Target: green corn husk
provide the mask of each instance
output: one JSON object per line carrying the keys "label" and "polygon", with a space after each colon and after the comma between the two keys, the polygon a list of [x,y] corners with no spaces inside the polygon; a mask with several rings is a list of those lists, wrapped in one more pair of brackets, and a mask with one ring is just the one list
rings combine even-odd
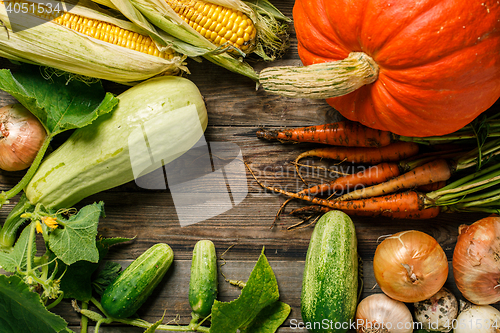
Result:
{"label": "green corn husk", "polygon": [[[103,79],[130,85],[158,75],[178,75],[188,70],[184,63],[186,56],[177,52],[172,59],[165,59],[98,40],[77,32],[51,21],[36,17],[28,13],[25,18],[10,21],[6,11],[6,7],[0,2],[0,30],[0,56],[12,60],[45,66],[86,77]],[[130,22],[110,15],[103,11],[78,4],[71,8],[70,13],[110,23],[125,29],[145,35],[149,33]],[[159,50],[166,50],[169,46],[165,44],[160,34],[150,37],[156,42]],[[63,2],[49,0],[53,2],[66,6]]]}
{"label": "green corn husk", "polygon": [[[212,62],[229,70],[249,77],[258,82],[258,76],[252,66],[242,59],[247,55],[243,53],[236,55],[223,48],[216,46],[181,19],[170,6],[163,0],[92,0],[95,2],[121,12],[125,17],[150,33],[150,35],[156,34],[168,44],[172,43],[171,37],[184,42],[191,47],[176,45],[171,46],[176,50],[192,58],[203,57]],[[288,47],[288,24],[291,20],[285,16],[267,0],[254,0],[247,2],[239,0],[211,0],[207,2],[238,10],[246,14],[255,24],[257,31],[257,44],[253,52],[263,60],[271,61],[282,55]],[[165,32],[168,36],[158,34],[162,31]]]}

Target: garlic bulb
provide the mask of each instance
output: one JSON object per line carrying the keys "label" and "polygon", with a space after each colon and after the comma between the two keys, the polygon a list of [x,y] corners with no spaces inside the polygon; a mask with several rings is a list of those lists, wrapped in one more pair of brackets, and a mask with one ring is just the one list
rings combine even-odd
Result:
{"label": "garlic bulb", "polygon": [[415,315],[416,320],[422,323],[423,329],[435,332],[449,332],[452,328],[452,323],[457,317],[459,308],[457,299],[448,289],[443,287],[440,291],[428,299],[423,301],[414,303]]}
{"label": "garlic bulb", "polygon": [[355,317],[356,327],[356,332],[361,333],[409,333],[413,332],[413,321],[411,312],[404,303],[393,299],[382,293],[377,294],[373,294],[363,299],[358,305]]}
{"label": "garlic bulb", "polygon": [[476,305],[468,302],[460,301],[460,313],[456,319],[452,324],[455,333],[500,333],[500,311],[489,305]]}
{"label": "garlic bulb", "polygon": [[25,169],[29,167],[35,158],[46,137],[46,131],[38,119],[21,104],[17,103],[0,108],[0,169],[8,171],[17,171]]}

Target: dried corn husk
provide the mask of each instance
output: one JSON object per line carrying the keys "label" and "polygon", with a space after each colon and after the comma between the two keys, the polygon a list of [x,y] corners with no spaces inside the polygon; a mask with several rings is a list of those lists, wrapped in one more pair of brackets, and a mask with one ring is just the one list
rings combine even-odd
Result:
{"label": "dried corn husk", "polygon": [[[67,28],[51,21],[47,21],[29,14],[11,21],[8,16],[4,5],[0,3],[0,19],[4,27],[0,29],[0,56],[10,59],[50,67],[67,72],[89,77],[103,79],[125,84],[133,84],[158,75],[175,75],[187,70],[184,61],[186,56],[182,54],[177,54],[171,59],[165,59],[125,48],[95,39]],[[71,8],[71,13],[94,19],[108,22],[128,30],[147,35],[149,34],[131,22],[117,18],[100,11],[85,6],[77,5]],[[158,47],[164,50],[169,47],[162,40]],[[158,42],[159,34],[152,39]],[[50,2],[64,4],[58,1],[50,0]],[[40,21],[34,24],[33,20]]]}
{"label": "dried corn husk", "polygon": [[[165,37],[171,36],[192,46],[191,49],[178,50],[190,57],[202,56],[210,61],[237,73],[245,75],[258,82],[258,78],[252,66],[243,60],[245,54],[234,55],[227,50],[213,44],[180,18],[170,6],[163,0],[92,0],[98,3],[120,11],[127,18],[151,34],[162,32],[167,33],[157,37],[164,38],[165,43],[169,42]],[[257,45],[253,52],[263,59],[269,61],[273,60],[284,52],[288,46],[288,24],[290,20],[266,0],[258,0],[246,2],[239,0],[206,0],[209,2],[241,11],[251,18],[257,29]]]}

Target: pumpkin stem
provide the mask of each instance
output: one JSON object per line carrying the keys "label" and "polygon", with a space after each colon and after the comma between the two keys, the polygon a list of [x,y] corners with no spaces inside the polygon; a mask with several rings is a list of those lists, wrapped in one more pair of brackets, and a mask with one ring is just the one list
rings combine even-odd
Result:
{"label": "pumpkin stem", "polygon": [[352,92],[365,85],[374,82],[378,77],[379,67],[371,57],[362,52],[351,52],[348,57],[342,60],[331,62],[320,63],[307,66],[299,66],[269,67],[262,70],[259,75],[260,83],[265,90],[271,93],[288,97],[301,98],[324,99],[334,97],[342,96]]}

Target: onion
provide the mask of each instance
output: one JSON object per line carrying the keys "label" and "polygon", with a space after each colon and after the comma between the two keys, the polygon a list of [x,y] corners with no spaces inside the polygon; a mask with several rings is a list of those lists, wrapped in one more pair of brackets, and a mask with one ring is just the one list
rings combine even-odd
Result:
{"label": "onion", "polygon": [[456,284],[461,293],[468,301],[479,305],[492,304],[500,301],[500,266],[499,262],[500,258],[500,217],[492,216],[477,221],[469,226],[460,225],[459,234],[453,256],[453,271]]}
{"label": "onion", "polygon": [[500,311],[489,305],[475,305],[464,301],[460,301],[461,310],[456,320],[452,324],[455,333],[496,333],[500,332]]}
{"label": "onion", "polygon": [[423,301],[414,303],[415,315],[416,320],[422,323],[423,329],[439,332],[449,332],[452,328],[452,323],[457,317],[459,308],[457,298],[448,289],[443,287],[440,291],[428,299]]}
{"label": "onion", "polygon": [[446,281],[448,274],[448,263],[447,258],[443,250],[437,241],[431,236],[425,233],[413,230],[398,233],[387,238],[380,243],[376,249],[373,261],[373,265],[374,273],[377,283],[385,294],[394,299],[404,302],[412,303],[422,301],[429,298],[440,290]]}
{"label": "onion", "polygon": [[377,294],[373,294],[363,299],[358,305],[355,317],[356,331],[360,333],[377,333],[381,332],[388,333],[409,333],[413,332],[413,321],[411,313],[407,306],[402,302],[393,299],[382,293]]}
{"label": "onion", "polygon": [[38,119],[21,104],[17,104],[8,105],[0,108],[0,169],[8,171],[17,171],[25,169],[29,167],[35,158],[46,137],[46,131]]}

